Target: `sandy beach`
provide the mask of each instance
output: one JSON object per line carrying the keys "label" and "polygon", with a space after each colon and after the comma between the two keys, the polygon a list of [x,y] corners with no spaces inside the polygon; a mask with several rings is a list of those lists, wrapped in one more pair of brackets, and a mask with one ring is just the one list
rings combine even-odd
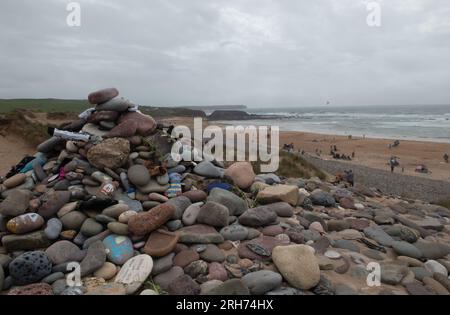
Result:
{"label": "sandy beach", "polygon": [[[401,173],[403,168],[403,174],[435,179],[450,181],[450,163],[444,163],[443,156],[445,152],[450,153],[450,144],[446,143],[442,143],[414,141],[401,141],[399,146],[394,148],[389,149],[389,144],[393,144],[393,140],[381,139],[359,138],[353,137],[351,140],[344,136],[327,135],[299,132],[282,132],[280,135],[280,145],[294,143],[295,150],[303,150],[309,153],[315,154],[316,150],[322,150],[321,159],[334,159],[330,154],[330,146],[335,144],[340,154],[350,155],[355,151],[355,158],[351,161],[345,161],[346,163],[362,165],[379,169],[389,170],[388,162],[391,156],[396,156],[401,165],[394,170]],[[415,169],[418,164],[425,164],[431,173],[425,174],[415,172]]]}
{"label": "sandy beach", "polygon": [[[394,148],[389,149],[389,145],[394,141],[390,139],[379,139],[355,137],[349,138],[345,136],[329,135],[301,132],[280,132],[280,145],[294,143],[294,147],[296,151],[303,150],[308,153],[315,155],[316,150],[322,151],[321,158],[326,160],[333,159],[330,155],[330,146],[335,144],[340,154],[350,155],[355,151],[355,158],[351,161],[338,160],[350,164],[355,164],[385,170],[389,170],[388,162],[391,156],[396,156],[401,165],[395,169],[395,172],[402,173],[403,168],[403,174],[433,179],[450,181],[450,163],[444,163],[443,156],[446,151],[450,155],[450,143],[445,143],[422,141],[410,141],[402,140],[399,146]],[[185,125],[192,129],[193,123],[191,118],[180,117],[161,119],[163,123],[178,125]],[[426,174],[415,172],[417,164],[425,164],[430,171]],[[204,121],[204,127],[208,123]]]}

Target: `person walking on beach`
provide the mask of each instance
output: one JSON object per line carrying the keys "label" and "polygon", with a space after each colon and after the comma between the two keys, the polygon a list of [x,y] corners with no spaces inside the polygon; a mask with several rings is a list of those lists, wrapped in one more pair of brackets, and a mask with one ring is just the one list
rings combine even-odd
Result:
{"label": "person walking on beach", "polygon": [[391,174],[392,173],[394,172],[394,168],[397,166],[398,166],[398,162],[396,157],[392,156],[389,162],[391,170]]}
{"label": "person walking on beach", "polygon": [[347,182],[348,182],[351,187],[355,186],[354,185],[354,174],[352,170],[347,170],[349,171],[345,171],[345,178]]}
{"label": "person walking on beach", "polygon": [[449,163],[449,156],[446,152],[443,157],[443,158],[446,163]]}

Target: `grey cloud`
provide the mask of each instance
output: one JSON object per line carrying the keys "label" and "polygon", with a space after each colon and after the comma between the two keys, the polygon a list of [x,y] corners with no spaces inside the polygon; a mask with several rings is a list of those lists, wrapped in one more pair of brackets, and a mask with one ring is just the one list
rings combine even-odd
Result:
{"label": "grey cloud", "polygon": [[1,0],[0,5],[0,98],[35,97],[84,98],[90,90],[110,86],[117,86],[123,95],[143,104],[163,105],[244,104],[251,106],[300,106],[323,105],[329,98],[336,105],[385,104],[426,104],[449,103],[450,56],[450,3],[445,0],[388,0],[379,1],[382,5],[382,28],[369,28],[366,23],[366,1],[352,0],[325,0],[309,1],[287,0],[135,0],[79,0],[82,10],[82,25],[79,29],[66,26],[66,0]]}

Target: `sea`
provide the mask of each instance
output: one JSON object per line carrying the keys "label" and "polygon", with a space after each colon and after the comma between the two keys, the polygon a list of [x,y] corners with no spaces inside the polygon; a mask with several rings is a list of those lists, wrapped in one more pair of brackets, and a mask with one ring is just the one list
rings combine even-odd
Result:
{"label": "sea", "polygon": [[334,106],[287,108],[249,108],[245,111],[251,114],[266,115],[271,117],[267,119],[259,119],[247,121],[223,121],[224,124],[266,126],[279,126],[280,131],[296,131],[326,134],[373,138],[443,142],[450,143],[450,105],[416,105],[386,106],[348,106],[340,107]]}

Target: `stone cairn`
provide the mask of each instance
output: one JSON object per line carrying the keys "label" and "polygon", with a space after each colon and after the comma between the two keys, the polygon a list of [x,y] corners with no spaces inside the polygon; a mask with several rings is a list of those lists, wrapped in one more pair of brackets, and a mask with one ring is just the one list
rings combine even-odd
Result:
{"label": "stone cairn", "polygon": [[[391,196],[387,197],[365,187],[347,188],[342,184],[336,185],[317,179],[281,178],[275,174],[255,175],[251,163],[237,162],[225,169],[221,163],[205,161],[197,163],[173,160],[170,154],[173,140],[153,118],[140,112],[135,104],[118,96],[118,90],[111,88],[92,93],[87,99],[96,107],[81,114],[79,120],[50,132],[53,136],[38,146],[36,155],[15,167],[0,183],[0,294],[21,295],[116,295],[135,294],[211,295],[406,294],[449,294],[450,284],[448,273],[450,266],[449,226],[450,210],[418,201],[406,201]],[[371,261],[379,264],[381,272],[380,286],[369,281],[371,269],[367,267]]]}

